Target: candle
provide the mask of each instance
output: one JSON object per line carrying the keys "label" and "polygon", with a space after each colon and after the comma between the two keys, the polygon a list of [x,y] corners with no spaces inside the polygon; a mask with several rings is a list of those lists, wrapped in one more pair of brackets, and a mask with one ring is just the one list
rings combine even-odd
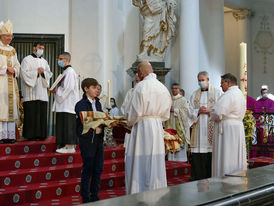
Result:
{"label": "candle", "polygon": [[111,108],[110,103],[110,97],[111,99],[110,94],[110,85],[111,81],[110,80],[106,81],[108,82],[108,108]]}
{"label": "candle", "polygon": [[243,42],[241,43],[240,44],[240,88],[246,98],[247,96],[247,44]]}

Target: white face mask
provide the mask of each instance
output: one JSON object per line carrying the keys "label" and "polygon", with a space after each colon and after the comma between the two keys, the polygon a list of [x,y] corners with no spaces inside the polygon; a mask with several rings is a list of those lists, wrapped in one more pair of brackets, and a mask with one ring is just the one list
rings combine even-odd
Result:
{"label": "white face mask", "polygon": [[266,93],[265,93],[261,96],[264,98],[268,98],[268,94]]}
{"label": "white face mask", "polygon": [[202,81],[198,83],[199,85],[202,89],[206,87],[207,85],[206,81]]}
{"label": "white face mask", "polygon": [[39,49],[37,49],[37,53],[36,51],[38,57],[42,56],[44,51],[45,50]]}

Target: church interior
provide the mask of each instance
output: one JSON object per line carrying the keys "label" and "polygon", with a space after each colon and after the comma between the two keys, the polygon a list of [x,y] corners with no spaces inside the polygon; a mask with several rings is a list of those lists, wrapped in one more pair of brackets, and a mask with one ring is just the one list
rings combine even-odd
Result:
{"label": "church interior", "polygon": [[[137,0],[23,0],[0,0],[0,20],[5,22],[9,19],[13,25],[13,39],[11,44],[16,50],[19,63],[32,52],[32,44],[38,40],[45,44],[44,58],[48,61],[52,75],[50,86],[61,72],[57,62],[59,54],[65,51],[71,53],[71,63],[77,75],[80,95],[84,94],[79,84],[86,78],[91,77],[97,79],[102,88],[102,94],[115,99],[120,109],[128,91],[136,85],[135,78],[139,62],[138,57],[143,37],[144,19],[139,10],[132,2]],[[151,63],[158,78],[170,91],[173,84],[177,82],[184,91],[184,97],[189,100],[193,92],[198,89],[197,74],[202,71],[208,71],[210,84],[221,90],[221,76],[226,73],[230,73],[237,77],[239,85],[246,96],[256,102],[261,94],[263,84],[274,95],[274,0],[172,0],[176,2],[174,9],[175,23],[175,34],[168,42],[162,61],[152,60]],[[251,112],[245,115],[247,137],[247,170],[220,177],[215,177],[191,182],[191,165],[189,161],[185,162],[166,161],[167,188],[130,195],[126,195],[125,186],[125,164],[124,131],[116,133],[115,143],[110,143],[104,150],[104,163],[99,196],[101,200],[89,205],[242,205],[273,205],[274,193],[274,108],[261,108],[256,110],[247,98],[247,110]],[[30,205],[82,205],[80,191],[82,160],[78,145],[74,154],[56,154],[55,134],[56,116],[52,109],[54,97],[51,93],[47,111],[47,129],[48,137],[43,141],[24,141],[19,137],[14,144],[0,144],[0,206],[15,205],[25,206]],[[258,139],[261,134],[260,145]]]}

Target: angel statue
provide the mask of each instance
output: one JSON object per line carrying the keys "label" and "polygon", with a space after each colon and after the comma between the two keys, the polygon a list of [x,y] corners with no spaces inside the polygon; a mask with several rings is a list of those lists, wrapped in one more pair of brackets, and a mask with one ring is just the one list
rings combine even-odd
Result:
{"label": "angel statue", "polygon": [[164,60],[165,53],[170,41],[175,34],[175,29],[176,17],[174,13],[177,4],[175,0],[132,0],[132,4],[137,7],[139,7],[140,12],[142,15],[144,20],[143,29],[143,36],[142,41],[140,47],[140,53],[137,57],[137,61],[155,61],[160,62]]}

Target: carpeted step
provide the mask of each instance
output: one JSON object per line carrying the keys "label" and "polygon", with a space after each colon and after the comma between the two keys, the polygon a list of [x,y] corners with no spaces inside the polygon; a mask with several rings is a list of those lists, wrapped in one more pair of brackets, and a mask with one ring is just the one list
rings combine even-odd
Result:
{"label": "carpeted step", "polygon": [[12,144],[0,144],[0,156],[9,155],[17,155],[36,154],[47,153],[51,152],[55,152],[56,148],[55,139],[54,137],[49,137],[44,141],[32,141],[16,142]]}
{"label": "carpeted step", "polygon": [[[73,178],[77,178],[81,176],[82,163],[75,163],[73,164],[67,164],[48,167],[41,167],[33,169],[23,169],[4,171],[0,171],[0,188],[4,188],[12,186],[21,185],[27,185],[35,183],[44,182],[55,181],[61,178],[67,178],[65,179]],[[105,174],[124,171],[124,158],[119,160],[105,160],[104,165],[103,174]]]}
{"label": "carpeted step", "polygon": [[270,157],[259,156],[261,157],[256,157],[248,159],[249,166],[248,164],[249,169],[252,169],[253,168],[265,166],[270,164],[274,164],[274,158]]}
{"label": "carpeted step", "polygon": [[15,155],[0,157],[0,171],[12,170],[21,169],[39,169],[39,167],[43,167],[47,166],[49,167],[59,165],[69,164],[74,163],[78,163],[82,162],[81,157],[79,152],[75,152],[77,153],[69,154],[50,153],[40,154],[19,155]]}
{"label": "carpeted step", "polygon": [[[45,166],[53,166],[74,163],[78,163],[82,162],[81,155],[80,157],[80,152],[75,152],[77,153],[70,154],[48,153],[37,154],[19,155],[12,155],[4,156],[0,157],[0,171],[11,170],[21,169],[34,168],[32,169],[37,168]],[[124,157],[124,148],[120,147],[118,148],[106,148],[104,154],[104,159],[107,160],[123,159]]]}
{"label": "carpeted step", "polygon": [[[33,201],[33,202],[20,205],[21,206],[51,206],[62,205],[66,206],[73,205],[77,205],[82,204],[81,196],[79,195],[74,195],[72,196],[63,196],[57,199],[46,200],[42,201]],[[125,195],[125,188],[123,187],[116,187],[118,188],[109,189],[100,191],[99,196],[100,200],[101,200],[118,197]]]}
{"label": "carpeted step", "polygon": [[190,176],[191,172],[191,165],[189,163],[173,161],[166,161],[166,170],[167,178],[169,178],[179,176]]}
{"label": "carpeted step", "polygon": [[[32,202],[37,201],[53,199],[57,199],[64,196],[75,195],[80,194],[80,184],[81,178],[69,178],[65,179],[53,181],[41,181],[41,183],[36,183],[28,185],[8,187],[0,189],[0,201],[1,205],[5,205],[20,204]],[[124,186],[124,172],[116,172],[118,173],[103,174],[101,177],[101,189],[103,190],[115,188]]]}
{"label": "carpeted step", "polygon": [[[26,141],[13,144],[6,144],[0,145],[0,166],[0,205],[46,205],[71,205],[81,203],[80,193],[80,180],[82,163],[79,148],[76,148],[77,153],[71,154],[59,154],[55,152],[56,146],[54,137],[48,137],[46,141],[40,141],[32,142]],[[101,180],[101,190],[99,194],[101,200],[125,195],[125,190],[124,155],[125,149],[120,146],[118,147],[108,147],[104,149],[104,168]],[[174,162],[166,161],[166,168],[168,185],[174,185],[189,181],[190,171],[190,163]]]}
{"label": "carpeted step", "polygon": [[179,176],[168,178],[167,181],[168,186],[172,186],[185,183],[190,181],[190,176],[186,176],[184,174],[183,176]]}
{"label": "carpeted step", "polygon": [[[54,199],[41,201],[34,201],[34,202],[21,205],[22,206],[33,206],[35,205],[40,206],[44,206],[63,205],[78,205],[82,203],[80,195],[74,195],[70,196],[62,196],[62,197],[58,199]],[[99,196],[100,200],[108,199],[122,196],[126,195],[125,188],[126,187],[115,187],[111,189],[105,189],[100,191]],[[186,177],[187,176],[176,176],[178,177],[173,177],[168,179],[168,186],[172,186],[185,183],[190,181],[189,180],[190,176]]]}

